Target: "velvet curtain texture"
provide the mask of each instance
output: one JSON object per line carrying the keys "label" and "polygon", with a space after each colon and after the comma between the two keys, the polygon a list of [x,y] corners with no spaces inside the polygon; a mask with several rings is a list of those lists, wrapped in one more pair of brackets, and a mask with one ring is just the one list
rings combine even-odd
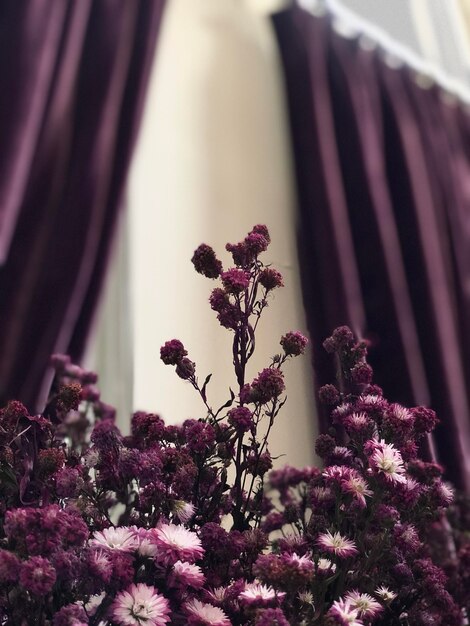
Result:
{"label": "velvet curtain texture", "polygon": [[59,350],[80,358],[100,290],[129,162],[136,135],[160,21],[165,0],[56,0],[4,0],[0,7],[0,247],[0,399],[18,398],[33,409],[38,403],[45,384],[44,371],[51,353]]}
{"label": "velvet curtain texture", "polygon": [[[370,355],[377,381],[389,399],[411,405],[423,404],[435,408],[441,420],[430,447],[447,471],[447,477],[459,487],[470,491],[470,244],[470,116],[467,108],[445,96],[435,85],[419,86],[411,69],[384,61],[384,54],[356,38],[341,37],[334,29],[331,16],[315,17],[296,6],[273,17],[284,67],[295,157],[301,221],[299,244],[305,305],[314,345],[314,362],[318,387],[334,379],[333,366],[320,344],[336,325],[348,324],[358,335],[372,341]],[[323,432],[328,426],[325,413],[320,417]]]}

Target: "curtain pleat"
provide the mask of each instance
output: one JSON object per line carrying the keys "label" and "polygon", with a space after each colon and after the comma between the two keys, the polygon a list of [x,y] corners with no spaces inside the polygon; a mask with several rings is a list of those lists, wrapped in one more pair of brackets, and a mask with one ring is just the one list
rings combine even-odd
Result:
{"label": "curtain pleat", "polygon": [[128,165],[135,139],[164,0],[96,0],[70,1],[32,0],[27,3],[5,0],[0,7],[1,40],[0,70],[2,123],[7,129],[0,151],[0,186],[2,195],[0,233],[4,263],[0,270],[0,396],[2,400],[16,396],[32,408],[37,405],[45,384],[44,373],[50,354],[55,351],[69,352],[76,359],[81,356],[101,288]]}

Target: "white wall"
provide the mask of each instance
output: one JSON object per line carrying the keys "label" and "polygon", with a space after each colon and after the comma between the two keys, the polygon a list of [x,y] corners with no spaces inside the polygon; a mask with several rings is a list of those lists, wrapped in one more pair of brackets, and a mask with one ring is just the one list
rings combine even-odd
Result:
{"label": "white wall", "polygon": [[[236,384],[231,369],[231,334],[220,327],[206,300],[214,283],[196,274],[190,262],[193,251],[203,241],[213,245],[227,266],[231,262],[223,247],[227,241],[239,241],[255,223],[267,223],[273,242],[265,258],[284,274],[286,285],[266,312],[258,337],[258,348],[250,374],[254,377],[278,349],[279,337],[289,329],[306,330],[300,290],[295,240],[296,210],[288,129],[279,59],[270,25],[263,13],[268,5],[234,0],[171,0],[165,15],[143,121],[129,182],[129,204],[133,333],[132,350],[134,408],[158,411],[168,423],[203,415],[202,407],[192,388],[159,361],[159,348],[165,340],[179,337],[197,363],[201,378],[211,371],[214,375],[209,391],[219,403],[226,399],[228,386]],[[271,454],[286,454],[278,463],[310,464],[313,460],[314,426],[314,400],[309,356],[289,363],[286,373],[288,398],[272,440]],[[108,383],[102,376],[102,388]],[[121,386],[130,386],[127,378]]]}

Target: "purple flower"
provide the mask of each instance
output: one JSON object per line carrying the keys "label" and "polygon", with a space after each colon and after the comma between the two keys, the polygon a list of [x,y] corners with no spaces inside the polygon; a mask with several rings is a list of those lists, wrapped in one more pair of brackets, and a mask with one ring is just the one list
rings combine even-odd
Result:
{"label": "purple flower", "polygon": [[185,356],[176,366],[176,374],[184,380],[188,380],[194,375],[195,371],[195,363]]}
{"label": "purple flower", "polygon": [[13,553],[6,550],[0,549],[0,583],[7,583],[16,582],[18,579],[20,568],[21,563],[17,556]]}
{"label": "purple flower", "polygon": [[278,397],[285,390],[285,386],[283,374],[281,370],[274,368],[266,368],[259,373],[257,378],[253,382],[251,386],[251,401],[258,402],[264,404]]}
{"label": "purple flower", "polygon": [[351,377],[354,382],[359,385],[366,385],[370,383],[373,375],[373,371],[370,365],[365,362],[360,362],[354,366],[351,370]]}
{"label": "purple flower", "polygon": [[320,388],[318,393],[321,404],[331,405],[335,405],[339,401],[340,397],[338,389],[334,385],[328,384]]}
{"label": "purple flower", "polygon": [[285,616],[282,610],[278,608],[268,608],[258,612],[255,623],[255,626],[290,626],[289,622]]}
{"label": "purple flower", "polygon": [[249,431],[253,424],[253,416],[251,411],[247,407],[242,406],[231,409],[228,414],[228,421],[239,433],[243,433]]}
{"label": "purple flower", "polygon": [[160,357],[164,364],[169,365],[178,365],[187,354],[188,354],[183,345],[182,342],[177,339],[172,340],[168,341],[160,348]]}
{"label": "purple flower", "polygon": [[214,279],[219,277],[222,271],[222,263],[218,260],[214,251],[208,244],[201,244],[195,251],[191,260],[197,272],[209,278]]}
{"label": "purple flower", "polygon": [[88,624],[88,617],[83,607],[78,604],[70,604],[63,607],[55,614],[52,622],[53,626],[81,626],[84,624]]}
{"label": "purple flower", "polygon": [[259,277],[259,281],[262,286],[268,291],[284,286],[282,274],[276,270],[272,268],[264,268],[260,273]]}
{"label": "purple flower", "polygon": [[76,497],[81,488],[83,487],[84,483],[80,470],[76,468],[67,467],[62,469],[54,475],[56,490],[57,495],[62,498],[67,498]]}
{"label": "purple flower", "polygon": [[234,268],[222,273],[221,278],[222,278],[222,282],[227,292],[234,295],[240,294],[248,288],[250,280],[250,274],[246,271],[241,269],[235,268]]}
{"label": "purple flower", "polygon": [[281,338],[280,343],[283,348],[286,355],[291,356],[298,356],[304,353],[306,347],[308,343],[308,339],[304,335],[298,331],[289,332]]}
{"label": "purple flower", "polygon": [[34,556],[23,563],[20,572],[20,583],[24,589],[36,595],[41,596],[48,594],[52,589],[56,580],[56,571],[49,560],[40,556]]}

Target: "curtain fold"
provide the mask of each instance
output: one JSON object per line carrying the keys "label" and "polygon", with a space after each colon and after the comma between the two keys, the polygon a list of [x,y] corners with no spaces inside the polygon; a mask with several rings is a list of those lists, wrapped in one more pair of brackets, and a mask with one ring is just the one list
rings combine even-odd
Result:
{"label": "curtain fold", "polygon": [[31,0],[27,3],[7,0],[0,5],[0,118],[2,142],[0,149],[0,253],[3,263],[0,272],[0,399],[16,397],[32,408],[37,405],[45,385],[44,372],[50,354],[55,351],[69,352],[73,358],[80,358],[101,287],[130,157],[135,140],[160,21],[165,0],[62,0]]}
{"label": "curtain fold", "polygon": [[[423,404],[434,407],[442,420],[428,451],[446,467],[448,477],[460,488],[470,489],[470,459],[465,452],[470,447],[469,371],[470,365],[469,308],[470,262],[470,208],[469,115],[464,106],[451,100],[436,87],[422,88],[409,68],[386,62],[383,54],[356,37],[348,38],[337,34],[330,16],[316,17],[296,7],[273,17],[284,66],[296,167],[301,223],[299,243],[305,306],[315,347],[314,361],[317,386],[330,382],[335,373],[320,344],[336,325],[349,324],[358,335],[371,341],[370,356],[377,380],[390,399],[410,405]],[[321,416],[321,429],[327,430],[326,415]]]}

